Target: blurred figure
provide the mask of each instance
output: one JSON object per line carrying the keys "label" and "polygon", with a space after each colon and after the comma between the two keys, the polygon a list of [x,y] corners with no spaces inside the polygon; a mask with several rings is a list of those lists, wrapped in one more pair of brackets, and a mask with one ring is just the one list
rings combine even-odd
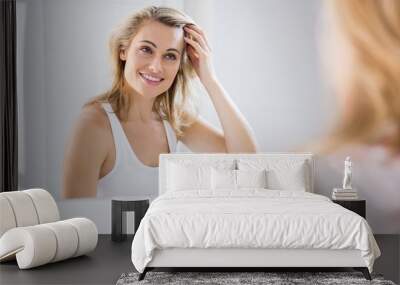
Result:
{"label": "blurred figure", "polygon": [[396,0],[333,0],[327,2],[328,32],[329,37],[324,40],[324,53],[325,61],[334,91],[339,99],[340,116],[337,124],[322,146],[323,150],[332,150],[347,144],[371,144],[383,146],[392,153],[400,153],[400,1]]}
{"label": "blurred figure", "polygon": [[400,0],[327,0],[324,18],[327,22],[322,37],[322,53],[330,84],[338,102],[339,112],[336,124],[326,137],[320,141],[313,151],[319,153],[316,162],[316,176],[315,187],[319,193],[330,197],[332,189],[341,185],[343,161],[347,156],[351,156],[353,163],[353,187],[359,190],[360,198],[367,201],[367,219],[375,234],[400,234],[400,88]]}

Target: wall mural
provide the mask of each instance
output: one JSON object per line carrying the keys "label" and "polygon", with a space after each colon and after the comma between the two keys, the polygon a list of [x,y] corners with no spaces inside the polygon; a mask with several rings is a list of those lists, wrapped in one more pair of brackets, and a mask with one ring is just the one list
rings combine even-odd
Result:
{"label": "wall mural", "polygon": [[[393,31],[399,31],[395,12],[378,16],[378,11],[394,11],[384,6],[391,2],[376,2],[371,7],[355,1],[331,1],[323,5],[317,1],[300,1],[295,4],[276,1],[254,2],[251,6],[242,1],[205,1],[203,6],[192,1],[173,1],[170,6],[163,1],[143,1],[140,5],[131,1],[97,1],[93,10],[94,1],[17,1],[18,35],[18,60],[20,124],[20,183],[23,188],[42,187],[48,189],[60,201],[80,199],[109,199],[116,196],[147,195],[156,198],[158,190],[158,154],[188,151],[198,153],[243,153],[299,151],[316,153],[315,193],[332,197],[332,189],[343,187],[343,160],[351,156],[351,188],[356,190],[359,197],[367,200],[367,218],[376,233],[400,233],[400,192],[398,188],[400,181],[400,79],[399,42]],[[356,16],[362,12],[366,17]]]}

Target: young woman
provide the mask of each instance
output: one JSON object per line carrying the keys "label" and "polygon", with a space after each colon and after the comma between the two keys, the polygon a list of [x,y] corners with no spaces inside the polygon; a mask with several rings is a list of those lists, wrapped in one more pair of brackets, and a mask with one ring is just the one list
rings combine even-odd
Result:
{"label": "young woman", "polygon": [[[191,151],[198,152],[248,153],[256,152],[256,143],[248,124],[219,82],[213,67],[210,45],[203,31],[186,15],[172,8],[160,7],[148,7],[134,14],[115,30],[110,39],[111,58],[114,70],[114,80],[110,90],[86,104],[83,108],[65,153],[63,183],[63,196],[67,198],[122,195],[157,194],[157,171],[159,154],[174,152],[177,141],[182,141]],[[204,86],[217,112],[224,132],[221,132],[197,116],[193,110],[192,95],[188,87],[191,79],[196,75]]]}

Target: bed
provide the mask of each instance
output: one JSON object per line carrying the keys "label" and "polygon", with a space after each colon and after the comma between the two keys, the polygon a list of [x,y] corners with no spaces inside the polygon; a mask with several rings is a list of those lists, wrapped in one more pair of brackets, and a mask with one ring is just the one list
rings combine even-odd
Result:
{"label": "bed", "polygon": [[204,268],[235,268],[243,272],[245,268],[298,267],[351,267],[362,271],[366,279],[370,280],[374,262],[380,252],[368,223],[360,216],[332,202],[329,198],[314,193],[314,164],[313,155],[309,153],[265,153],[261,154],[170,154],[160,155],[159,176],[159,196],[152,203],[135,234],[132,244],[132,262],[140,274],[139,279],[143,279],[147,271],[157,268],[187,267]]}

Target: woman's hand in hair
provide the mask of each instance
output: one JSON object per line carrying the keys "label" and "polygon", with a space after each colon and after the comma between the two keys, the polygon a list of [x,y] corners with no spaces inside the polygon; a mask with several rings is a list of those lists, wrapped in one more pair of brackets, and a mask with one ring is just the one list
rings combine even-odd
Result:
{"label": "woman's hand in hair", "polygon": [[187,53],[192,64],[201,82],[205,85],[212,80],[216,80],[216,77],[212,61],[211,49],[205,34],[198,26],[194,25],[187,25],[184,27],[185,35],[184,39],[187,44]]}

